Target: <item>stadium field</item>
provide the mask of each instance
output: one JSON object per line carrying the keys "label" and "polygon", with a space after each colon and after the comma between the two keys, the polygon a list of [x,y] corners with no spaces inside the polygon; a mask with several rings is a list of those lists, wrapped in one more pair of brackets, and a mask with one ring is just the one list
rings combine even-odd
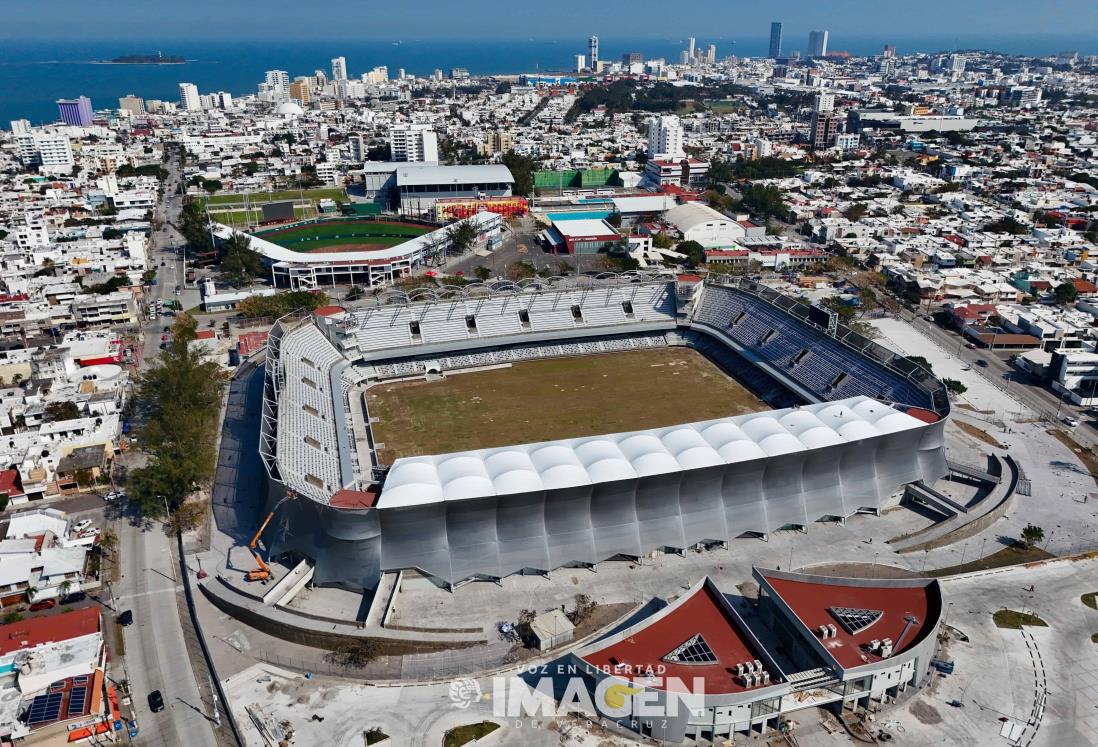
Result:
{"label": "stadium field", "polygon": [[368,250],[395,246],[433,230],[429,226],[391,221],[347,220],[337,218],[256,231],[254,235],[288,249],[299,252]]}
{"label": "stadium field", "polygon": [[378,455],[385,464],[399,458],[645,429],[767,410],[767,405],[693,349],[676,347],[516,363],[509,368],[446,376],[445,380],[400,382],[375,386],[368,391],[370,415],[379,419],[372,427],[377,443],[385,445]]}

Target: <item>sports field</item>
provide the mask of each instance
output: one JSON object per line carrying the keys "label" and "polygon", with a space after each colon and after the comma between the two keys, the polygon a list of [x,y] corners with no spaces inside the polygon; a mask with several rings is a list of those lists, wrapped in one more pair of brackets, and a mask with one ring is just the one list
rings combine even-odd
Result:
{"label": "sports field", "polygon": [[445,380],[402,382],[375,386],[368,391],[370,415],[380,420],[372,426],[376,443],[385,445],[379,456],[384,464],[400,457],[434,454],[645,429],[767,410],[768,406],[700,354],[688,348],[663,348],[589,356],[522,362],[509,368],[448,376]]}
{"label": "sports field", "polygon": [[395,221],[372,221],[334,218],[320,221],[255,231],[255,235],[285,248],[300,252],[329,251],[355,251],[376,249],[394,246],[429,232],[431,227]]}

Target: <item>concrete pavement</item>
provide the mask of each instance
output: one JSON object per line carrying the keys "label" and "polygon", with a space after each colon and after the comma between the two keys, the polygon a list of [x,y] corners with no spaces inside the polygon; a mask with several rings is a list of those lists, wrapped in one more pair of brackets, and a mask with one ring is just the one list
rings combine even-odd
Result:
{"label": "concrete pavement", "polygon": [[[122,577],[113,590],[117,614],[127,609],[132,611],[135,623],[124,629],[125,653],[125,675],[130,684],[134,709],[142,732],[137,743],[152,745],[198,745],[216,747],[212,726],[205,714],[210,707],[202,699],[192,670],[179,617],[176,596],[183,588],[177,584],[178,569],[171,551],[171,540],[158,525],[147,526],[136,521],[122,521],[119,529],[123,566]],[[148,708],[147,697],[154,689],[162,692],[166,706],[164,711],[154,714]]]}

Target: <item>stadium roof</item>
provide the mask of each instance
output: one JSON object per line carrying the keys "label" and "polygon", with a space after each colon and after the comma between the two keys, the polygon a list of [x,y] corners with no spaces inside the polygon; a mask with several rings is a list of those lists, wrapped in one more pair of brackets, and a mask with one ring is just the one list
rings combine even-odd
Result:
{"label": "stadium roof", "polygon": [[581,486],[753,460],[830,446],[927,426],[925,422],[871,398],[862,396],[838,401],[640,431],[429,456],[397,458],[387,476],[377,507],[386,508]]}
{"label": "stadium roof", "polygon": [[458,184],[513,183],[514,179],[508,168],[500,164],[480,165],[403,164],[396,169],[397,182],[399,186]]}
{"label": "stadium roof", "polygon": [[554,221],[553,226],[564,238],[585,238],[594,237],[610,239],[616,239],[619,235],[614,227],[602,219],[571,219],[573,220]]}
{"label": "stadium roof", "polygon": [[696,202],[688,202],[673,208],[666,213],[664,219],[675,225],[681,232],[685,232],[699,225],[717,222],[727,223],[731,224],[736,222],[731,218],[702,203]]}

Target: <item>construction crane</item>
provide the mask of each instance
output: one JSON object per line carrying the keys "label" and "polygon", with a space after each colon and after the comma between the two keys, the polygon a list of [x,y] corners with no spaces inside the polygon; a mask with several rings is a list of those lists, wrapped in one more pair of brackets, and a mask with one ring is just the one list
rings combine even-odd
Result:
{"label": "construction crane", "polygon": [[271,570],[256,549],[260,537],[277,511],[283,503],[297,496],[294,492],[288,491],[285,497],[279,500],[259,527],[248,546],[258,566],[257,568],[247,573],[245,577],[247,581],[258,581],[265,582],[271,578]]}

